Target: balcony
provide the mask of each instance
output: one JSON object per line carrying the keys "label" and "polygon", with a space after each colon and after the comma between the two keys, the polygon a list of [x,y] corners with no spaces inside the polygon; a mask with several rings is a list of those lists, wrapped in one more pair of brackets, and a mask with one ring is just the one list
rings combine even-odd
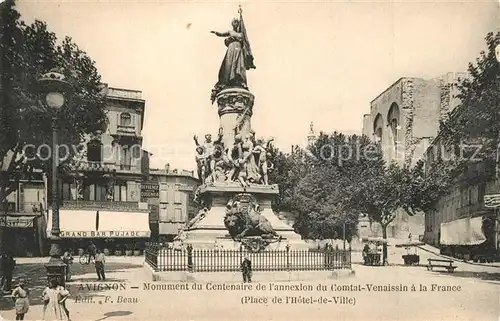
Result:
{"label": "balcony", "polygon": [[86,201],[82,200],[80,201],[63,201],[63,204],[61,205],[61,209],[68,210],[110,210],[114,211],[135,212],[147,212],[149,211],[140,207],[137,201],[133,202],[113,201]]}
{"label": "balcony", "polygon": [[141,168],[138,166],[127,164],[118,164],[105,162],[91,161],[81,161],[74,167],[74,171],[90,172],[111,173],[117,172],[118,173],[141,173]]}
{"label": "balcony", "polygon": [[135,126],[131,125],[118,125],[117,128],[117,135],[128,136],[133,136],[133,137],[137,136],[136,134],[136,130]]}
{"label": "balcony", "polygon": [[9,203],[0,204],[0,214],[3,213],[28,213],[33,214],[40,213],[43,209],[43,203],[41,202],[23,202],[18,205],[14,202],[7,202]]}
{"label": "balcony", "polygon": [[112,163],[108,163],[97,161],[81,161],[75,166],[75,170],[80,171],[101,172],[112,172],[116,169],[116,165]]}

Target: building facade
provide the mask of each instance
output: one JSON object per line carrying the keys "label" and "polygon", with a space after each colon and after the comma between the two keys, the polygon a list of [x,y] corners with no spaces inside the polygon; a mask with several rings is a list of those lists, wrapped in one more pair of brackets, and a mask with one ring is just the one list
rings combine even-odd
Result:
{"label": "building facade", "polygon": [[[89,135],[86,140],[86,147],[80,156],[70,174],[63,178],[59,187],[60,203],[60,224],[61,236],[65,241],[65,246],[73,250],[84,248],[91,242],[102,248],[119,253],[141,247],[150,238],[149,215],[150,211],[147,203],[141,202],[141,184],[147,177],[147,171],[149,164],[149,154],[142,149],[142,132],[144,120],[145,104],[141,91],[106,87],[103,92],[106,96],[108,124],[105,132]],[[47,236],[50,236],[52,223],[50,206],[47,221]]]}
{"label": "building facade", "polygon": [[32,181],[20,180],[15,190],[7,196],[6,202],[0,205],[0,222],[2,250],[15,256],[25,256],[30,257],[43,255],[46,245],[44,241],[45,231],[45,223],[44,214],[46,207],[46,194],[45,183],[41,172],[34,172]]}
{"label": "building facade", "polygon": [[181,229],[185,227],[186,223],[196,215],[198,210],[197,206],[194,202],[194,193],[200,182],[193,171],[170,169],[168,165],[163,169],[150,169],[150,181],[158,183],[159,189],[159,194],[157,199],[158,207],[158,230],[159,238],[163,241],[171,242]]}
{"label": "building facade", "polygon": [[[468,75],[465,73],[448,73],[448,74],[429,80],[418,78],[401,78],[375,98],[370,105],[370,113],[363,116],[363,134],[370,138],[374,142],[380,145],[384,159],[387,163],[394,162],[400,165],[413,165],[423,158],[425,152],[438,134],[440,121],[460,103],[456,97],[458,80]],[[402,211],[398,211],[396,218],[389,226],[388,231],[389,237],[406,237],[410,232],[414,235],[424,235],[424,217],[419,215],[411,217]],[[375,224],[365,224],[366,233],[377,236],[381,233],[380,227]]]}
{"label": "building facade", "polygon": [[[500,182],[492,175],[494,164],[490,161],[469,162],[465,171],[456,178],[450,193],[439,200],[435,209],[425,214],[425,230],[424,239],[426,243],[439,247],[442,253],[462,258],[465,254],[477,261],[481,255],[491,255],[498,251],[500,239],[497,224],[497,214],[494,209],[485,206],[485,195],[497,194],[499,199]],[[430,168],[437,159],[450,159],[457,152],[445,145],[439,135],[425,153],[426,170]],[[492,177],[485,181],[484,177]]]}

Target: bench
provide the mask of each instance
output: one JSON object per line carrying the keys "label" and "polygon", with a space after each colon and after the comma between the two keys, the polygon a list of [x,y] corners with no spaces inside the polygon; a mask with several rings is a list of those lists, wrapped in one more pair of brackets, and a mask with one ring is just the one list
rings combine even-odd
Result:
{"label": "bench", "polygon": [[[452,260],[440,259],[428,259],[429,264],[427,266],[427,270],[431,271],[434,269],[432,268],[439,267],[444,268],[448,270],[448,272],[452,273],[458,267],[453,265],[453,261]],[[433,264],[433,262],[437,262],[439,264]]]}

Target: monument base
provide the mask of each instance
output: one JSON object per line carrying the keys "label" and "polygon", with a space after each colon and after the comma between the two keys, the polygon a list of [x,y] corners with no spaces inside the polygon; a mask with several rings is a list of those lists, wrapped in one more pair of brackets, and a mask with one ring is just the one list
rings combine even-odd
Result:
{"label": "monument base", "polygon": [[272,250],[285,249],[288,244],[291,249],[306,249],[309,247],[293,229],[293,228],[278,218],[271,209],[271,201],[278,192],[278,185],[252,185],[245,188],[234,182],[228,183],[216,183],[212,185],[205,185],[200,187],[199,193],[199,197],[208,208],[205,217],[192,226],[189,230],[185,231],[186,238],[184,242],[191,244],[193,248],[212,249],[216,248],[221,249],[240,249],[241,242],[233,240],[224,224],[224,220],[226,213],[226,204],[238,194],[250,194],[255,197],[260,208],[260,214],[267,219],[280,238],[279,240],[272,240],[266,249]]}

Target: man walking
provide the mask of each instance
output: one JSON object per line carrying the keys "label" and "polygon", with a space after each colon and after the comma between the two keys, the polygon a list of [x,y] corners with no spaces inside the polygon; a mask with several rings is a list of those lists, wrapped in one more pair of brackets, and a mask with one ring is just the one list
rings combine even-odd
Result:
{"label": "man walking", "polygon": [[105,256],[98,248],[97,250],[97,254],[95,257],[95,265],[96,271],[98,278],[98,280],[105,280],[104,263],[105,265]]}

